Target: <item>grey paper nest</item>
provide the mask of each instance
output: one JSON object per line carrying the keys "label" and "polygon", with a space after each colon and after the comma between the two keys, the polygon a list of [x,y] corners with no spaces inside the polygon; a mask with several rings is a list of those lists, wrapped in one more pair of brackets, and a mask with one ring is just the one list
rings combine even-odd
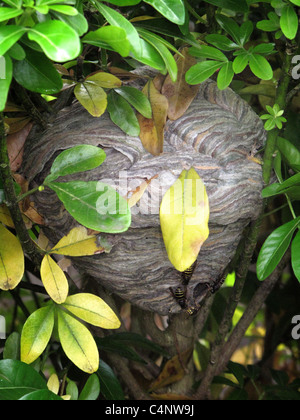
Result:
{"label": "grey paper nest", "polygon": [[[101,240],[108,244],[110,252],[94,256],[73,259],[76,266],[95,278],[106,288],[141,308],[164,315],[182,311],[170,292],[170,287],[175,288],[179,286],[181,277],[168,260],[160,229],[159,208],[162,197],[184,169],[195,168],[205,183],[210,201],[210,236],[200,251],[197,267],[188,287],[187,295],[190,304],[197,300],[204,282],[211,282],[220,276],[233,257],[244,230],[251,220],[256,219],[261,209],[262,171],[261,166],[249,158],[251,153],[262,146],[266,137],[262,123],[247,103],[231,90],[219,91],[214,81],[207,81],[201,85],[199,93],[183,117],[175,121],[168,121],[165,130],[164,154],[154,157],[145,151],[139,138],[127,136],[105,114],[100,118],[93,118],[78,103],[62,111],[52,126],[46,132],[27,143],[24,159],[23,172],[33,186],[38,185],[48,173],[53,160],[60,151],[81,144],[90,144],[103,148],[108,156],[105,163],[96,170],[77,175],[72,179],[91,180],[101,180],[116,186],[123,196],[144,182],[156,176],[150,184],[138,205],[132,208],[133,217],[131,228],[125,233],[116,235],[101,234]],[[47,234],[54,243],[76,225],[54,193],[47,189],[33,197],[39,211],[45,218]]]}

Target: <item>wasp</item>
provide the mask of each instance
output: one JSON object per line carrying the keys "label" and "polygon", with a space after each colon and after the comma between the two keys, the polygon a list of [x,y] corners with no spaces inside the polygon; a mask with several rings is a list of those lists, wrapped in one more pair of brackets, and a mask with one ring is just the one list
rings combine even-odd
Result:
{"label": "wasp", "polygon": [[183,272],[181,277],[182,279],[182,284],[186,286],[187,284],[188,286],[189,282],[191,279],[195,270],[197,263],[197,259],[188,269]]}
{"label": "wasp", "polygon": [[172,294],[175,299],[182,309],[186,309],[187,305],[186,300],[186,296],[185,292],[181,287],[177,287],[174,293],[171,287],[170,289]]}
{"label": "wasp", "polygon": [[226,279],[226,274],[220,277],[211,285],[209,287],[211,293],[214,294],[219,290],[224,283]]}
{"label": "wasp", "polygon": [[198,305],[194,306],[191,306],[186,309],[186,314],[189,316],[193,316],[197,314],[200,308],[200,306]]}

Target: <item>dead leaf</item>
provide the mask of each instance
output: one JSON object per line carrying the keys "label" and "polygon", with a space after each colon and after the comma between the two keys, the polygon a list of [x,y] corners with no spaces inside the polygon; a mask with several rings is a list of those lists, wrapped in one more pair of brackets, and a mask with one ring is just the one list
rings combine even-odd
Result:
{"label": "dead leaf", "polygon": [[127,198],[130,194],[132,194],[127,200],[130,208],[136,205],[140,200],[148,187],[152,180],[157,178],[158,176],[158,174],[147,180],[145,181],[138,187],[133,191],[128,192]]}
{"label": "dead leaf", "polygon": [[167,77],[163,85],[162,90],[162,94],[168,99],[169,103],[168,118],[171,120],[176,120],[182,116],[183,116],[186,111],[187,110],[197,94],[199,90],[199,85],[190,85],[185,81],[185,77],[186,73],[193,65],[197,63],[196,59],[188,54],[188,48],[184,48],[181,52],[183,56],[175,55],[175,59],[177,63],[178,69],[178,77],[176,82],[172,81],[169,75]]}
{"label": "dead leaf", "polygon": [[16,133],[12,134],[7,137],[7,143],[8,153],[10,161],[10,164],[12,172],[17,172],[19,168],[20,168],[22,164],[24,144],[30,132],[33,125],[32,123],[28,123],[23,129]]}
{"label": "dead leaf", "polygon": [[32,222],[39,225],[44,225],[44,221],[43,217],[39,214],[35,207],[33,202],[30,202],[26,207],[26,211],[23,210],[23,214]]}
{"label": "dead leaf", "polygon": [[163,86],[167,76],[160,73],[153,79],[153,81],[154,85],[157,90],[161,93],[162,89]]}
{"label": "dead leaf", "polygon": [[58,264],[61,269],[65,272],[67,272],[69,268],[70,268],[72,264],[71,260],[65,257],[63,257],[59,262],[58,260]]}
{"label": "dead leaf", "polygon": [[43,232],[44,231],[40,231],[37,241],[37,245],[43,250],[47,251],[51,249],[50,245],[49,244],[49,240]]}
{"label": "dead leaf", "polygon": [[149,120],[140,114],[136,114],[141,128],[140,138],[145,149],[153,155],[156,156],[160,155],[163,151],[164,135],[164,128],[167,120],[168,108],[169,107],[168,100],[156,89],[154,84],[152,80],[145,85],[143,92],[148,98],[152,106],[153,118]]}
{"label": "dead leaf", "polygon": [[117,77],[123,81],[127,81],[136,80],[141,78],[144,76],[138,75],[133,73],[117,67],[112,66],[108,68],[108,70],[109,72]]}
{"label": "dead leaf", "polygon": [[186,373],[182,364],[186,365],[192,355],[193,349],[191,348],[175,356],[166,363],[160,375],[152,384],[149,391],[151,392],[179,381],[183,378]]}
{"label": "dead leaf", "polygon": [[31,121],[31,117],[23,116],[24,117],[10,118],[5,118],[5,122],[9,127],[9,134],[14,134],[20,131]]}

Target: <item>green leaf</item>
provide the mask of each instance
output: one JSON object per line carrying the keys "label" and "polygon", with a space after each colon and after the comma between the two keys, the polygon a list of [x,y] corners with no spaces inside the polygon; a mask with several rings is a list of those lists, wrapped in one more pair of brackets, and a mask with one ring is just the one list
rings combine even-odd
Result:
{"label": "green leaf", "polygon": [[300,152],[292,143],[285,139],[281,137],[278,137],[277,142],[277,146],[279,150],[283,156],[290,167],[297,172],[300,172]]}
{"label": "green leaf", "polygon": [[280,184],[276,183],[271,185],[267,187],[262,191],[263,197],[267,198],[268,197],[275,195],[286,193],[289,189],[290,188],[297,186],[299,186],[300,182],[300,173],[299,173],[295,175],[287,179],[287,180]]}
{"label": "green leaf", "polygon": [[[3,66],[0,70],[0,112],[2,112],[5,108],[8,95],[13,76],[13,65],[12,61],[8,55],[3,56],[5,57],[0,57],[0,66]],[[3,67],[5,71],[3,75]]]}
{"label": "green leaf", "polygon": [[217,81],[218,87],[221,90],[223,90],[227,88],[231,83],[233,79],[234,75],[233,67],[233,63],[231,62],[226,62],[222,67],[218,75]]}
{"label": "green leaf", "polygon": [[1,26],[0,27],[0,57],[4,55],[14,44],[18,42],[21,37],[23,36],[26,31],[26,29],[20,26],[12,25],[5,26],[3,25]]}
{"label": "green leaf", "polygon": [[239,46],[241,45],[240,32],[240,28],[236,21],[232,19],[222,15],[217,15],[216,19],[221,27],[230,35]]}
{"label": "green leaf", "polygon": [[150,119],[151,117],[152,119],[152,110],[151,105],[149,100],[144,93],[137,89],[129,86],[123,86],[114,90],[125,99],[141,114],[146,118]]}
{"label": "green leaf", "polygon": [[257,28],[264,31],[270,32],[277,31],[279,28],[280,30],[280,21],[278,15],[274,12],[270,12],[268,15],[269,20],[263,20],[257,23]]}
{"label": "green leaf", "polygon": [[290,244],[295,231],[300,224],[300,216],[294,220],[281,226],[272,233],[267,239],[263,245],[259,254],[257,264],[257,275],[259,280],[262,281],[271,275],[277,266],[280,262],[287,250]]}
{"label": "green leaf", "polygon": [[177,79],[177,77],[178,71],[176,62],[173,56],[168,49],[164,42],[162,42],[160,37],[145,30],[144,29],[141,33],[142,38],[143,38],[155,49],[156,49],[162,58],[165,64],[167,70],[171,78],[174,83]]}
{"label": "green leaf", "polygon": [[238,382],[241,388],[243,388],[244,384],[244,377],[247,376],[247,372],[246,368],[242,365],[241,364],[230,361],[228,364],[228,370],[234,375]]}
{"label": "green leaf", "polygon": [[66,389],[66,395],[70,395],[71,399],[71,401],[77,401],[78,399],[79,393],[77,385],[74,381],[68,380],[68,383]]}
{"label": "green leaf", "polygon": [[5,342],[5,346],[3,352],[3,359],[7,359],[18,360],[20,359],[20,335],[18,332],[14,332],[8,336]]}
{"label": "green leaf", "polygon": [[75,86],[74,93],[77,99],[81,104],[92,116],[96,117],[100,117],[105,111],[107,107],[107,95],[103,88],[96,82],[90,81],[86,81],[82,83],[79,83]]}
{"label": "green leaf", "polygon": [[59,155],[55,160],[52,165],[50,173],[45,180],[44,184],[55,180],[59,177],[69,175],[94,169],[101,165],[105,161],[106,157],[105,153],[102,149],[95,146],[89,145],[80,145],[66,150]]}
{"label": "green leaf", "polygon": [[140,0],[110,0],[107,2],[118,6],[131,6],[139,4],[142,1]]}
{"label": "green leaf", "polygon": [[137,31],[133,25],[124,17],[119,13],[111,8],[101,3],[98,2],[94,4],[100,12],[110,24],[110,25],[119,27],[124,29],[127,35],[127,38],[131,45],[131,51],[135,56],[139,57],[143,53],[141,47],[140,39]]}
{"label": "green leaf", "polygon": [[92,335],[86,327],[74,318],[62,310],[57,310],[58,314],[58,332],[60,341],[63,349],[68,358],[80,369],[87,373],[91,374],[97,371],[99,367],[99,355],[97,347]]}
{"label": "green leaf", "polygon": [[95,401],[99,397],[100,391],[100,383],[97,375],[93,373],[88,379],[78,399],[80,401]]}
{"label": "green leaf", "polygon": [[90,182],[74,181],[63,183],[51,182],[47,185],[57,193],[58,197],[63,203],[66,209],[72,216],[76,220],[81,224],[86,227],[97,231],[109,233],[120,233],[128,230],[131,223],[131,213],[127,201],[122,197],[111,187],[101,182],[92,181]]}
{"label": "green leaf", "polygon": [[1,7],[0,10],[0,22],[6,21],[21,15],[22,13],[23,15],[23,10],[10,8],[5,7]]}
{"label": "green leaf", "polygon": [[21,398],[20,397],[20,401],[63,401],[63,399],[59,396],[50,391],[45,389],[46,390],[38,390],[28,394]]}
{"label": "green leaf", "polygon": [[85,34],[88,30],[88,22],[84,15],[80,13],[79,13],[75,16],[70,16],[62,14],[55,12],[52,9],[51,14],[56,18],[54,19],[59,20],[63,22],[67,25],[72,28],[77,32],[78,36],[81,36]]}
{"label": "green leaf", "polygon": [[128,102],[121,96],[115,92],[111,91],[108,96],[108,104],[107,109],[110,115],[111,120],[119,127],[128,135],[133,136],[139,136],[140,132],[140,126],[134,111]]}
{"label": "green leaf", "polygon": [[292,40],[296,37],[298,30],[298,24],[299,26],[298,18],[297,14],[293,6],[289,4],[284,7],[283,7],[280,20],[280,26],[282,31],[287,38]]}
{"label": "green leaf", "polygon": [[[48,5],[60,3],[69,4],[74,5],[76,2],[76,0],[63,0],[65,1],[57,0],[36,0],[36,5],[40,6],[41,5]],[[31,2],[33,0],[23,0],[24,2],[27,1]]]}
{"label": "green leaf", "polygon": [[246,0],[206,0],[206,2],[218,7],[238,12],[248,12],[249,8],[248,4]]}
{"label": "green leaf", "polygon": [[122,28],[115,26],[105,26],[93,32],[89,32],[83,39],[83,42],[88,43],[92,45],[100,46],[101,48],[103,42],[108,44],[113,50],[117,52],[123,57],[129,56],[131,46],[128,40],[126,31]]}
{"label": "green leaf", "polygon": [[294,273],[300,283],[300,232],[298,232],[294,239],[292,243],[291,251],[292,253],[291,257],[292,265]]}
{"label": "green leaf", "polygon": [[16,60],[20,60],[21,61],[25,59],[26,55],[24,48],[18,43],[17,43],[13,45],[8,52],[8,55],[12,58]]}
{"label": "green leaf", "polygon": [[253,23],[249,20],[242,24],[239,30],[240,33],[239,38],[242,45],[245,45],[249,40],[253,32],[254,28],[254,27]]}
{"label": "green leaf", "polygon": [[26,49],[26,56],[24,60],[15,62],[14,67],[14,77],[19,84],[31,91],[44,94],[52,94],[57,93],[62,89],[63,85],[62,78],[53,65],[53,63],[43,54],[41,54],[31,49]]}
{"label": "green leaf", "polygon": [[154,68],[158,70],[164,74],[166,74],[167,71],[165,63],[162,56],[161,55],[151,44],[143,39],[140,39],[140,43],[142,51],[141,55],[136,55],[132,52],[131,51],[131,56],[142,63]]}
{"label": "green leaf", "polygon": [[216,61],[205,61],[196,64],[189,69],[186,74],[186,82],[192,85],[199,84],[203,82],[213,75],[222,65],[222,62]]}
{"label": "green leaf", "polygon": [[254,53],[254,54],[249,55],[249,63],[251,71],[259,78],[263,80],[271,80],[273,77],[273,70],[271,66],[265,57],[262,56]]}
{"label": "green leaf", "polygon": [[51,337],[54,325],[54,306],[47,306],[36,311],[28,318],[23,328],[21,338],[21,361],[30,364],[34,362],[43,352],[48,344]]}
{"label": "green leaf", "polygon": [[149,4],[153,7],[166,18],[170,21],[178,25],[183,25],[185,21],[185,16],[186,10],[185,12],[184,2],[181,0],[144,0],[144,2]]}
{"label": "green leaf", "polygon": [[122,388],[118,379],[115,375],[112,369],[104,361],[100,359],[99,370],[98,368],[97,374],[100,381],[101,393],[107,401],[108,400],[121,401],[125,399],[125,397]]}
{"label": "green leaf", "polygon": [[219,50],[213,47],[207,46],[202,46],[202,45],[198,47],[200,48],[192,47],[189,50],[189,54],[196,57],[207,58],[214,60],[216,60],[226,62],[228,61],[227,57]]}
{"label": "green leaf", "polygon": [[239,46],[224,35],[212,34],[206,36],[205,40],[209,43],[213,45],[221,50],[226,51],[231,51],[235,50],[240,47]]}
{"label": "green leaf", "polygon": [[22,5],[22,0],[3,0],[3,2],[14,8],[16,8],[20,9]]}
{"label": "green leaf", "polygon": [[274,52],[274,48],[275,44],[271,43],[263,43],[254,47],[253,52],[259,54],[268,55]]}
{"label": "green leaf", "polygon": [[58,62],[65,62],[77,58],[81,50],[81,46],[80,39],[76,31],[65,23],[61,21],[56,21],[53,20],[40,23],[29,29],[28,36],[29,40],[37,42],[49,59]]}
{"label": "green leaf", "polygon": [[291,2],[292,3],[296,5],[296,6],[300,6],[300,0],[290,0]]}
{"label": "green leaf", "polygon": [[32,392],[43,389],[47,389],[46,383],[42,377],[30,366],[22,362],[15,360],[0,360],[0,401],[15,401]]}
{"label": "green leaf", "polygon": [[244,71],[247,66],[249,62],[249,57],[247,53],[245,53],[245,54],[237,56],[234,60],[233,63],[233,70],[235,74],[238,74]]}
{"label": "green leaf", "polygon": [[71,6],[65,5],[53,5],[49,6],[49,9],[57,12],[63,14],[70,16],[74,16],[78,15],[78,10],[75,8]]}

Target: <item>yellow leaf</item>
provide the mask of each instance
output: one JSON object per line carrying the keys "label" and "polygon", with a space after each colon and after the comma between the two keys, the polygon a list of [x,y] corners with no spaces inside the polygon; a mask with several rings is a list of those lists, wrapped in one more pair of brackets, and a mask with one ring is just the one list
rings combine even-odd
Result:
{"label": "yellow leaf", "polygon": [[24,254],[19,240],[0,223],[0,289],[5,290],[11,290],[15,288],[21,281],[24,273]]}
{"label": "yellow leaf", "polygon": [[14,228],[14,223],[11,217],[10,212],[6,205],[1,205],[0,208],[0,222],[1,222],[5,225],[11,228]]}
{"label": "yellow leaf", "polygon": [[23,328],[21,338],[21,360],[25,363],[30,364],[34,362],[43,352],[48,344],[51,337],[54,325],[54,306],[46,306],[48,307],[41,308],[34,312],[27,320]]}
{"label": "yellow leaf", "polygon": [[167,98],[160,93],[156,88],[152,80],[146,84],[142,92],[146,95],[150,102],[152,107],[153,117],[152,119],[148,119],[138,113],[137,116],[140,126],[141,130],[140,134],[140,138],[145,149],[153,155],[156,156],[160,155],[163,151],[164,135],[164,129],[167,119],[168,108],[169,106]]}
{"label": "yellow leaf", "polygon": [[71,316],[63,311],[59,310],[58,313],[58,332],[61,344],[64,351],[68,358],[80,369],[87,373],[91,374],[97,371],[99,367],[99,353],[95,342],[91,334],[87,328]]}
{"label": "yellow leaf", "polygon": [[189,55],[188,48],[184,48],[181,52],[184,56],[176,54],[175,59],[177,63],[178,71],[178,75],[176,83],[172,81],[170,76],[168,75],[163,85],[162,90],[162,94],[167,98],[169,102],[168,117],[172,120],[176,120],[182,116],[183,116],[186,111],[187,110],[197,94],[199,90],[199,85],[190,85],[186,82],[185,77],[187,71],[195,64],[198,64],[195,58]]}
{"label": "yellow leaf", "polygon": [[52,374],[49,379],[47,383],[47,386],[49,390],[55,394],[58,394],[59,390],[60,384],[58,377],[56,374]]}
{"label": "yellow leaf", "polygon": [[176,269],[181,272],[187,270],[196,260],[202,245],[209,236],[208,220],[209,222],[209,204],[205,186],[194,168],[188,171],[184,170],[181,174],[179,178],[167,192],[163,198],[160,210],[160,218],[162,233],[169,259]]}
{"label": "yellow leaf", "polygon": [[97,82],[89,81],[81,83],[77,83],[74,90],[74,93],[77,99],[81,104],[92,116],[96,117],[100,117],[105,111],[107,107],[107,95],[103,88],[98,85]]}
{"label": "yellow leaf", "polygon": [[104,252],[104,248],[100,246],[97,242],[97,237],[93,235],[89,235],[87,229],[82,226],[72,229],[67,236],[63,237],[58,243],[50,252],[50,253],[74,257],[85,256],[97,254]]}
{"label": "yellow leaf", "polygon": [[179,381],[183,378],[186,373],[185,368],[194,350],[190,348],[179,355],[174,356],[173,358],[167,361],[162,371],[159,376],[152,384],[149,391],[154,391],[161,388],[165,387],[171,384]]}
{"label": "yellow leaf", "polygon": [[109,89],[121,87],[122,85],[122,81],[118,78],[112,74],[103,72],[99,72],[85,78],[87,82],[88,81],[96,82],[98,86],[102,87],[103,88],[109,88]]}
{"label": "yellow leaf", "polygon": [[68,310],[79,318],[92,325],[107,329],[115,329],[119,328],[121,324],[118,318],[110,307],[100,298],[92,294],[84,293],[80,293],[80,294],[69,296],[63,305]]}
{"label": "yellow leaf", "polygon": [[67,279],[63,271],[58,265],[49,255],[45,255],[42,262],[41,267],[41,278],[45,288],[52,300],[59,304],[63,303],[66,299],[69,291],[69,287]]}

